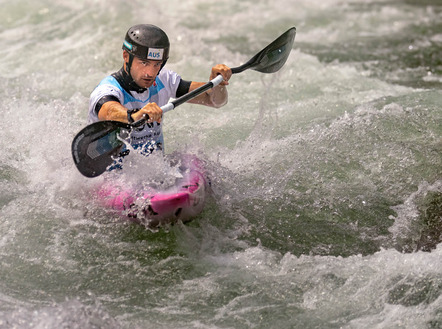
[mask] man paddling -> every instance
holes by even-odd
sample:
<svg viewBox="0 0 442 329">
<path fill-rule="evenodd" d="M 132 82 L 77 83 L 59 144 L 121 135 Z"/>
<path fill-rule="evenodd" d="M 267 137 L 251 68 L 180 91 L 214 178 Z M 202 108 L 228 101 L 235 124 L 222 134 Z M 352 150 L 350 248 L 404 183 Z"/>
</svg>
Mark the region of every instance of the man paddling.
<svg viewBox="0 0 442 329">
<path fill-rule="evenodd" d="M 89 106 L 89 123 L 105 120 L 121 121 L 127 123 L 132 123 L 148 116 L 147 123 L 131 132 L 130 144 L 144 154 L 149 154 L 154 150 L 163 148 L 163 135 L 161 122 L 162 116 L 162 111 L 160 107 L 166 104 L 170 98 L 177 98 L 203 85 L 204 82 L 187 81 L 183 79 L 176 73 L 164 68 L 169 56 L 170 44 L 166 33 L 158 27 L 150 24 L 142 24 L 133 26 L 127 31 L 123 45 L 123 67 L 118 71 L 103 79 L 91 94 Z M 210 80 L 221 74 L 224 79 L 219 85 L 197 96 L 189 102 L 218 108 L 226 104 L 228 97 L 226 86 L 232 74 L 231 69 L 225 65 L 219 64 L 211 68 Z"/>
<path fill-rule="evenodd" d="M 142 24 L 140 28 L 132 27 L 128 32 L 123 47 L 123 54 L 124 62 L 123 69 L 104 79 L 91 95 L 89 115 L 91 124 L 85 127 L 74 137 L 71 148 L 74 162 L 79 171 L 86 177 L 96 177 L 104 173 L 114 160 L 115 155 L 119 154 L 125 143 L 120 137 L 125 136 L 129 130 L 134 145 L 141 145 L 142 149 L 150 152 L 149 143 L 154 149 L 162 144 L 163 138 L 161 127 L 161 117 L 160 113 L 151 112 L 150 122 L 146 124 L 144 119 L 138 120 L 143 115 L 158 104 L 164 104 L 166 98 L 181 95 L 187 88 L 192 91 L 162 106 L 162 111 L 167 112 L 190 100 L 194 102 L 219 107 L 227 102 L 227 92 L 225 88 L 231 75 L 240 73 L 249 69 L 264 73 L 273 73 L 278 71 L 285 63 L 292 49 L 297 28 L 292 27 L 242 65 L 231 69 L 224 65 L 217 65 L 212 69 L 210 77 L 217 76 L 204 84 L 184 81 L 175 73 L 168 71 L 162 70 L 169 53 L 169 42 L 164 32 L 154 26 Z M 145 73 L 140 76 L 134 74 L 133 62 L 142 57 L 144 64 L 136 62 L 141 65 L 147 65 L 155 61 L 161 61 L 155 80 L 151 85 L 153 73 Z M 145 37 L 152 34 L 157 37 L 150 39 Z M 151 45 L 152 40 L 157 41 L 158 45 Z M 133 125 L 126 123 L 137 119 Z M 111 118 L 115 120 L 99 121 Z M 140 130 L 139 124 L 144 125 Z M 147 105 L 153 102 L 157 104 Z M 117 110 L 111 108 L 115 106 Z"/>
</svg>

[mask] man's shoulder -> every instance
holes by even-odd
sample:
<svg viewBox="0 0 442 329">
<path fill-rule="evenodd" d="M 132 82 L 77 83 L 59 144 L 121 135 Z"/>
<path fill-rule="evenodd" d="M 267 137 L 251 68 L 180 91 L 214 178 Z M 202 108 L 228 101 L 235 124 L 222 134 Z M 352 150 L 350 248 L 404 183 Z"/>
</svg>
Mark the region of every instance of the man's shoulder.
<svg viewBox="0 0 442 329">
<path fill-rule="evenodd" d="M 91 99 L 93 100 L 97 100 L 106 95 L 111 95 L 116 97 L 119 99 L 123 97 L 124 90 L 123 89 L 117 80 L 116 78 L 111 75 L 110 75 L 101 80 L 100 82 L 94 89 L 91 94 Z"/>
<path fill-rule="evenodd" d="M 123 92 L 123 88 L 120 83 L 113 75 L 109 75 L 100 81 L 98 85 L 95 87 L 94 91 L 101 90 L 106 90 L 118 92 Z"/>
<path fill-rule="evenodd" d="M 99 87 L 105 85 L 116 87 L 119 89 L 123 89 L 122 88 L 120 84 L 117 80 L 113 75 L 110 75 L 101 80 L 97 87 Z"/>
<path fill-rule="evenodd" d="M 163 68 L 160 72 L 158 76 L 158 77 L 169 89 L 173 89 L 174 90 L 178 86 L 181 79 L 180 75 L 174 71 Z"/>
</svg>

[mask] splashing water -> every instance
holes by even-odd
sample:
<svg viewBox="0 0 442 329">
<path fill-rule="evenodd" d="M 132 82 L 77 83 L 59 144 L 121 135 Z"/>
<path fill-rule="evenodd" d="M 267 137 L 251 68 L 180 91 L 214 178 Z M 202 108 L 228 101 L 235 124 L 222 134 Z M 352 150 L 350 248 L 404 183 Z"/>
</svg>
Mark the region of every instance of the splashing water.
<svg viewBox="0 0 442 329">
<path fill-rule="evenodd" d="M 440 16 L 442 8 L 438 1 L 287 1 L 238 1 L 212 2 L 203 0 L 155 2 L 40 0 L 31 3 L 21 0 L 2 4 L 0 35 L 2 109 L 0 181 L 0 328 L 438 328 L 442 325 L 441 209 L 442 182 L 441 105 L 442 66 Z M 85 125 L 89 94 L 101 79 L 122 66 L 121 43 L 128 26 L 145 21 L 163 27 L 171 41 L 171 55 L 167 66 L 189 80 L 207 81 L 211 65 L 219 62 L 238 67 L 292 25 L 298 27 L 294 48 L 284 68 L 272 76 L 250 71 L 233 76 L 229 88 L 229 104 L 218 110 L 187 104 L 165 115 L 166 153 L 187 152 L 200 156 L 212 181 L 212 193 L 203 213 L 190 223 L 154 233 L 121 219 L 98 206 L 88 193 L 104 178 L 86 179 L 75 170 L 70 151 L 72 138 Z M 123 177 L 131 183 L 164 182 L 178 173 L 161 158 L 152 158 L 142 167 L 135 165 Z"/>
</svg>

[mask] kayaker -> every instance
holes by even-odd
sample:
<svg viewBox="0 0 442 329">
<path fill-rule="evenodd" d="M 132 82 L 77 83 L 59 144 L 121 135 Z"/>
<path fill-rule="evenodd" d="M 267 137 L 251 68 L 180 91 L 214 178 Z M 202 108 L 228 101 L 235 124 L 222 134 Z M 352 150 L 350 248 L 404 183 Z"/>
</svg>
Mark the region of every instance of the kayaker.
<svg viewBox="0 0 442 329">
<path fill-rule="evenodd" d="M 103 79 L 93 91 L 90 97 L 89 108 L 89 124 L 101 120 L 111 120 L 131 123 L 139 120 L 146 115 L 150 118 L 146 124 L 132 132 L 130 142 L 133 147 L 146 155 L 157 149 L 162 149 L 164 141 L 161 122 L 162 116 L 162 111 L 160 107 L 166 104 L 170 98 L 177 98 L 197 88 L 205 83 L 185 80 L 178 74 L 164 67 L 169 57 L 170 45 L 168 37 L 164 31 L 156 26 L 148 24 L 141 24 L 130 27 L 126 34 L 123 44 L 123 67 L 118 71 Z M 220 85 L 196 97 L 189 102 L 218 108 L 226 104 L 228 99 L 227 86 L 232 73 L 230 68 L 223 64 L 219 64 L 212 67 L 209 79 L 213 79 L 218 75 L 222 75 L 224 80 Z"/>
</svg>

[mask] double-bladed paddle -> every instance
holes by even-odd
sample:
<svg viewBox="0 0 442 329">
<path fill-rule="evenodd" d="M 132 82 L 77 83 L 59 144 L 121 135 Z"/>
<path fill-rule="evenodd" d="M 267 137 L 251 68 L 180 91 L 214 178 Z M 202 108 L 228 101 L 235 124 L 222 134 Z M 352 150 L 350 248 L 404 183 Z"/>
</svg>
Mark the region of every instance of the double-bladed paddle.
<svg viewBox="0 0 442 329">
<path fill-rule="evenodd" d="M 88 125 L 75 136 L 72 143 L 72 153 L 75 165 L 82 174 L 87 177 L 95 177 L 101 175 L 106 169 L 119 155 L 123 148 L 124 144 L 123 140 L 127 138 L 133 128 L 143 125 L 149 118 L 143 118 L 131 124 L 115 121 L 101 121 Z M 240 73 L 248 69 L 264 73 L 273 73 L 279 70 L 285 63 L 291 51 L 296 33 L 296 28 L 292 27 L 255 55 L 249 61 L 242 65 L 231 69 L 233 74 Z M 161 107 L 163 113 L 172 110 L 176 107 L 188 101 L 223 82 L 223 77 L 220 75 L 202 86 L 172 101 Z"/>
</svg>

